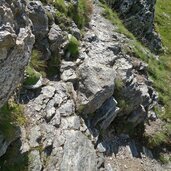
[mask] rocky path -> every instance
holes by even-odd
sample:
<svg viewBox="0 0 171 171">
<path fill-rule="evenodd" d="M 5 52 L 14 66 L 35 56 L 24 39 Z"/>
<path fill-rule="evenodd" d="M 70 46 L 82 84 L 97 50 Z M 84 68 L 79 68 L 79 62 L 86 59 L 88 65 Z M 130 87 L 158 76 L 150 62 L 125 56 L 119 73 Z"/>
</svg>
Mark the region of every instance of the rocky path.
<svg viewBox="0 0 171 171">
<path fill-rule="evenodd" d="M 126 139 L 127 144 L 117 143 L 116 136 L 110 132 L 108 132 L 102 142 L 98 140 L 100 133 L 97 127 L 102 130 L 106 130 L 114 119 L 121 113 L 113 96 L 114 92 L 114 79 L 119 76 L 127 84 L 125 92 L 127 92 L 127 98 L 130 99 L 133 105 L 131 110 L 135 109 L 133 114 L 129 117 L 129 121 L 133 124 L 137 124 L 143 120 L 145 116 L 145 108 L 152 106 L 156 95 L 152 88 L 148 85 L 146 76 L 139 74 L 139 70 L 143 70 L 145 66 L 141 61 L 136 60 L 122 52 L 122 46 L 129 40 L 123 35 L 113 31 L 117 29 L 107 20 L 101 16 L 102 8 L 95 6 L 90 26 L 82 41 L 80 51 L 80 55 L 76 62 L 62 60 L 61 67 L 61 81 L 49 81 L 47 85 L 43 87 L 38 94 L 35 93 L 29 102 L 25 106 L 25 113 L 29 121 L 27 128 L 23 128 L 21 137 L 22 145 L 21 149 L 23 153 L 30 151 L 29 158 L 29 170 L 32 171 L 88 171 L 103 170 L 110 171 L 115 170 L 119 171 L 126 170 L 143 170 L 146 165 L 144 160 L 134 158 L 131 149 L 132 143 L 128 136 L 124 135 L 124 140 Z M 162 170 L 156 162 L 152 163 L 153 167 L 147 167 L 146 171 L 158 170 Z M 118 154 L 116 157 L 113 149 L 118 147 Z M 96 114 L 91 118 L 89 114 Z M 110 157 L 107 156 L 108 153 L 112 153 Z M 134 61 L 137 65 L 135 70 Z M 92 132 L 92 127 L 96 134 Z M 137 147 L 134 145 L 135 151 Z M 150 88 L 151 93 L 148 92 Z"/>
</svg>

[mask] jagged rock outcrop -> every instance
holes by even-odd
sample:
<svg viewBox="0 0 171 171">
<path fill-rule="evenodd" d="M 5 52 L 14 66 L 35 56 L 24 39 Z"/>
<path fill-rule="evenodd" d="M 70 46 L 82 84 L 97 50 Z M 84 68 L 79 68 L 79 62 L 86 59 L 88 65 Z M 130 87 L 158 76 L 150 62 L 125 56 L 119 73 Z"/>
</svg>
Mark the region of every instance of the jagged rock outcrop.
<svg viewBox="0 0 171 171">
<path fill-rule="evenodd" d="M 111 128 L 114 120 L 119 117 L 127 123 L 131 123 L 134 127 L 146 119 L 148 110 L 152 110 L 153 105 L 156 101 L 156 96 L 154 99 L 155 92 L 151 87 L 145 71 L 147 66 L 141 61 L 125 53 L 123 49 L 130 41 L 123 35 L 113 31 L 117 29 L 106 19 L 101 16 L 102 8 L 94 6 L 94 11 L 90 26 L 81 42 L 80 53 L 76 61 L 66 61 L 64 56 L 61 62 L 60 71 L 61 81 L 50 81 L 41 88 L 40 92 L 28 92 L 26 96 L 21 96 L 22 100 L 28 102 L 25 106 L 25 114 L 30 121 L 26 129 L 22 127 L 22 132 L 21 139 L 22 143 L 21 152 L 29 152 L 29 170 L 34 171 L 69 170 L 78 171 L 82 170 L 89 171 L 108 169 L 106 154 L 110 153 L 114 153 L 115 143 L 116 136 Z M 60 33 L 63 31 L 55 24 L 50 29 L 48 36 L 52 43 L 58 44 L 61 39 Z M 117 96 L 118 92 L 126 99 L 130 101 L 129 110 L 124 106 L 120 106 L 119 100 Z M 122 86 L 118 89 L 117 82 L 118 77 L 122 82 Z M 32 100 L 28 101 L 25 97 Z M 130 147 L 125 149 L 128 151 Z"/>
<path fill-rule="evenodd" d="M 0 108 L 6 102 L 11 94 L 21 81 L 23 77 L 25 67 L 28 63 L 32 48 L 34 41 L 34 37 L 31 31 L 31 23 L 28 17 L 27 11 L 26 8 L 26 2 L 17 0 L 16 1 L 12 0 L 7 1 L 1 0 L 0 3 L 0 17 L 1 15 L 0 22 L 0 77 Z"/>
<path fill-rule="evenodd" d="M 161 40 L 159 36 L 154 30 L 154 22 L 155 8 L 156 0 L 143 0 L 145 1 L 137 0 L 106 0 L 106 1 L 112 8 L 118 12 L 126 27 L 140 40 L 145 44 L 154 52 L 159 53 L 162 49 L 162 45 Z"/>
<path fill-rule="evenodd" d="M 146 152 L 138 151 L 135 142 L 130 139 L 128 135 L 116 135 L 114 121 L 119 118 L 127 124 L 131 124 L 133 128 L 145 121 L 148 112 L 152 110 L 157 100 L 157 94 L 151 86 L 151 83 L 146 73 L 147 65 L 140 60 L 128 54 L 124 50 L 125 46 L 128 46 L 130 40 L 120 33 L 114 31 L 118 29 L 102 16 L 102 8 L 95 5 L 92 18 L 83 38 L 80 43 L 80 52 L 77 60 L 65 57 L 64 48 L 67 43 L 66 37 L 70 33 L 61 29 L 53 19 L 50 22 L 46 12 L 50 10 L 55 10 L 49 5 L 45 6 L 39 1 L 31 1 L 28 4 L 30 18 L 33 24 L 32 30 L 36 37 L 36 42 L 35 47 L 44 52 L 44 59 L 47 60 L 54 54 L 58 54 L 62 59 L 60 65 L 60 76 L 59 80 L 48 81 L 43 86 L 36 90 L 25 90 L 21 95 L 20 99 L 24 104 L 24 113 L 29 122 L 21 128 L 21 153 L 28 153 L 28 161 L 27 165 L 29 171 L 55 171 L 59 170 L 66 171 L 84 171 L 109 170 L 118 169 L 119 161 L 123 162 L 122 158 L 126 157 L 131 160 L 134 156 L 138 156 L 142 157 L 140 153 L 146 154 Z M 33 42 L 33 38 L 30 29 L 30 39 L 26 39 L 30 44 L 21 53 L 25 53 L 29 56 Z M 80 39 L 79 31 L 75 24 L 73 24 L 73 30 Z M 24 25 L 24 29 L 29 28 Z M 20 52 L 15 51 L 15 53 L 20 54 Z M 149 159 L 150 164 L 153 162 Z M 116 154 L 120 156 L 117 158 Z"/>
</svg>

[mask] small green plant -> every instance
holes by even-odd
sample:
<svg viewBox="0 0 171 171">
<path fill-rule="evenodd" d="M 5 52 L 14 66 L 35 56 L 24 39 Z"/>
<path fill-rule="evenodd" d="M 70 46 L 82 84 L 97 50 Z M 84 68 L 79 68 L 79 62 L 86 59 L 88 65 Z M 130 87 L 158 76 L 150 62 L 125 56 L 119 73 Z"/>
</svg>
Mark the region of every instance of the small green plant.
<svg viewBox="0 0 171 171">
<path fill-rule="evenodd" d="M 59 56 L 57 55 L 52 55 L 54 56 L 50 56 L 52 57 L 48 60 L 47 65 L 48 66 L 46 71 L 47 75 L 48 78 L 52 78 L 54 76 L 58 75 L 60 72 L 60 66 L 61 60 Z"/>
<path fill-rule="evenodd" d="M 67 8 L 65 4 L 65 1 L 63 0 L 55 0 L 53 3 L 56 8 L 61 12 L 65 14 L 67 13 Z"/>
<path fill-rule="evenodd" d="M 72 22 L 70 18 L 66 16 L 67 15 L 61 12 L 57 11 L 56 14 L 55 20 L 56 24 L 58 24 L 62 30 L 68 31 L 69 28 L 72 24 Z"/>
<path fill-rule="evenodd" d="M 26 69 L 26 79 L 24 81 L 24 85 L 33 85 L 37 83 L 41 76 L 41 74 L 35 70 L 36 69 L 29 67 L 31 66 L 27 66 Z"/>
<path fill-rule="evenodd" d="M 92 13 L 93 8 L 92 5 L 92 1 L 90 0 L 78 0 L 78 3 L 76 5 L 70 4 L 68 7 L 68 16 L 70 16 L 74 21 L 81 30 L 84 26 L 86 26 L 90 20 L 90 17 Z"/>
<path fill-rule="evenodd" d="M 167 136 L 162 132 L 157 132 L 157 133 L 149 137 L 148 142 L 149 147 L 153 148 L 157 146 L 160 146 L 163 142 L 163 141 L 167 139 Z"/>
<path fill-rule="evenodd" d="M 115 81 L 115 85 L 114 96 L 116 99 L 118 103 L 118 105 L 120 108 L 122 112 L 124 112 L 129 113 L 130 109 L 130 105 L 128 100 L 126 100 L 125 96 L 124 98 L 124 94 L 123 90 L 125 85 L 124 84 L 123 80 L 119 79 L 121 78 L 116 78 Z"/>
<path fill-rule="evenodd" d="M 44 72 L 46 67 L 47 67 L 46 61 L 41 59 L 42 55 L 42 53 L 40 51 L 33 49 L 30 62 L 29 65 L 30 67 L 35 69 L 36 71 L 40 72 Z"/>
<path fill-rule="evenodd" d="M 25 119 L 22 105 L 18 104 L 13 100 L 9 100 L 8 103 L 3 106 L 0 110 L 0 130 L 2 134 L 7 138 L 5 139 L 14 139 L 12 138 L 16 136 L 17 127 L 20 126 L 24 125 L 26 122 L 26 117 Z"/>
<path fill-rule="evenodd" d="M 165 156 L 164 154 L 160 154 L 159 159 L 162 164 L 168 164 L 170 160 L 169 156 Z"/>
<path fill-rule="evenodd" d="M 66 49 L 68 50 L 65 50 L 71 54 L 69 55 L 73 58 L 77 58 L 76 57 L 79 53 L 79 41 L 73 36 L 69 36 L 69 42 Z"/>
</svg>

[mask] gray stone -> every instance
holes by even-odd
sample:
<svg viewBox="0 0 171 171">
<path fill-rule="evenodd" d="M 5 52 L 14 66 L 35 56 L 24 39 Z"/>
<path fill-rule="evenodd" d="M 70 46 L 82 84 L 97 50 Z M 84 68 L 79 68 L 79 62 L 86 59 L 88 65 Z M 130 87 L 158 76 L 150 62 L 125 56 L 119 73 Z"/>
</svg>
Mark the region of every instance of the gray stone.
<svg viewBox="0 0 171 171">
<path fill-rule="evenodd" d="M 61 127 L 63 130 L 66 129 L 71 129 L 78 130 L 80 127 L 80 120 L 79 116 L 69 116 L 71 117 L 63 118 L 62 117 L 61 123 Z"/>
<path fill-rule="evenodd" d="M 38 150 L 34 150 L 30 152 L 29 156 L 29 160 L 28 171 L 41 171 L 43 166 L 42 165 L 41 159 L 40 158 L 40 154 Z"/>
<path fill-rule="evenodd" d="M 44 98 L 52 98 L 54 96 L 55 92 L 55 88 L 51 86 L 45 86 L 47 87 L 43 87 L 41 93 L 43 94 Z"/>
<path fill-rule="evenodd" d="M 61 116 L 69 116 L 75 113 L 75 106 L 73 101 L 72 100 L 68 100 L 67 102 L 61 105 L 61 108 L 60 106 L 58 110 Z"/>
<path fill-rule="evenodd" d="M 68 70 L 66 70 L 62 73 L 61 78 L 63 81 L 68 82 L 66 81 L 73 82 L 73 83 L 77 80 L 77 76 L 74 70 L 70 69 Z"/>
<path fill-rule="evenodd" d="M 61 119 L 59 111 L 57 110 L 54 117 L 52 118 L 50 124 L 51 124 L 56 127 L 60 127 L 59 126 L 61 122 Z"/>
<path fill-rule="evenodd" d="M 46 116 L 45 116 L 48 122 L 49 121 L 53 118 L 54 114 L 55 116 L 56 111 L 54 107 L 50 107 L 52 108 L 48 108 L 46 111 Z"/>
<path fill-rule="evenodd" d="M 114 87 L 115 71 L 103 65 L 96 63 L 97 64 L 92 64 L 91 60 L 87 60 L 81 65 L 80 66 L 78 72 L 80 80 L 79 84 L 78 95 L 77 103 L 79 104 L 78 107 L 78 111 L 82 113 L 83 114 L 87 114 L 92 113 L 102 105 L 107 99 L 113 95 Z"/>
<path fill-rule="evenodd" d="M 75 63 L 70 61 L 66 61 L 62 60 L 61 65 L 60 71 L 63 72 L 66 70 L 72 69 L 75 70 L 76 68 L 76 64 Z"/>
<path fill-rule="evenodd" d="M 0 47 L 1 51 L 0 56 L 0 87 L 1 91 L 0 96 L 0 107 L 4 106 L 3 105 L 8 99 L 11 94 L 15 89 L 21 81 L 23 79 L 25 66 L 27 65 L 30 57 L 31 52 L 34 42 L 34 36 L 31 31 L 31 26 L 29 18 L 26 12 L 26 6 L 25 1 L 19 2 L 21 1 L 17 0 L 13 3 L 13 5 L 10 4 L 10 2 L 6 1 L 1 2 L 0 9 L 1 22 L 0 25 Z"/>
<path fill-rule="evenodd" d="M 33 24 L 33 32 L 35 36 L 36 34 L 36 38 L 40 38 L 39 36 L 45 37 L 46 34 L 47 36 L 48 30 L 48 18 L 46 14 L 45 13 L 44 7 L 43 6 L 41 2 L 42 1 L 32 1 L 28 3 L 28 7 L 29 17 L 31 20 Z"/>
<path fill-rule="evenodd" d="M 54 24 L 51 26 L 50 32 L 49 30 L 48 36 L 50 43 L 50 48 L 53 53 L 56 53 L 57 52 L 59 48 L 65 40 L 64 34 L 58 25 Z"/>
<path fill-rule="evenodd" d="M 34 127 L 30 129 L 29 136 L 29 141 L 30 147 L 35 147 L 39 146 L 39 142 L 41 138 L 41 136 L 40 127 L 38 126 L 34 126 Z"/>
<path fill-rule="evenodd" d="M 95 126 L 99 123 L 100 126 L 102 130 L 103 128 L 104 130 L 108 128 L 117 115 L 118 111 L 119 113 L 119 108 L 116 106 L 117 104 L 116 100 L 112 97 L 110 98 L 104 102 L 104 104 L 95 112 L 95 116 L 93 118 L 93 125 Z"/>
<path fill-rule="evenodd" d="M 67 170 L 74 171 L 80 171 L 78 170 L 87 171 L 95 171 L 96 169 L 96 154 L 93 146 L 90 140 L 88 140 L 86 136 L 84 136 L 81 132 L 77 131 L 68 131 L 66 134 L 66 141 L 64 145 L 64 153 L 62 162 L 60 168 L 61 171 L 69 171 Z"/>
<path fill-rule="evenodd" d="M 103 145 L 104 144 L 100 143 L 97 145 L 97 150 L 102 153 L 103 153 L 107 150 L 106 149 Z"/>
</svg>

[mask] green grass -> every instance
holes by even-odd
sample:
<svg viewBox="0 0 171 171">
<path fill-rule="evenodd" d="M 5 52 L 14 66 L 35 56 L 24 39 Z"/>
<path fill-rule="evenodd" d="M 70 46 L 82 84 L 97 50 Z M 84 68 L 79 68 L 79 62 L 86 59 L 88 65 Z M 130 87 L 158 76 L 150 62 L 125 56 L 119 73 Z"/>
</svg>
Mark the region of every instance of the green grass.
<svg viewBox="0 0 171 171">
<path fill-rule="evenodd" d="M 39 51 L 35 49 L 33 49 L 31 57 L 31 60 L 29 64 L 30 67 L 33 68 L 38 72 L 39 72 L 43 73 L 45 70 L 47 66 L 46 61 L 42 59 L 42 53 Z"/>
<path fill-rule="evenodd" d="M 64 0 L 55 0 L 53 3 L 56 8 L 57 9 L 61 12 L 66 14 L 67 12 L 67 8 L 65 4 Z"/>
<path fill-rule="evenodd" d="M 42 75 L 33 68 L 29 66 L 27 66 L 26 69 L 26 76 L 27 74 L 26 78 L 27 79 L 25 79 L 23 84 L 26 85 L 33 85 L 37 83 L 41 76 Z"/>
<path fill-rule="evenodd" d="M 52 56 L 51 57 L 48 61 L 47 63 L 47 67 L 46 71 L 47 77 L 51 79 L 52 78 L 60 73 L 60 67 L 61 59 L 60 58 L 57 54 Z"/>
<path fill-rule="evenodd" d="M 15 103 L 14 100 L 9 100 L 8 103 L 3 106 L 0 110 L 0 129 L 1 133 L 5 136 L 6 139 L 13 139 L 16 135 L 17 127 L 25 124 L 26 123 L 26 119 L 23 114 L 23 109 L 22 105 Z"/>
<path fill-rule="evenodd" d="M 90 20 L 90 16 L 92 12 L 92 1 L 90 0 L 79 0 L 77 5 L 75 6 L 71 5 L 69 6 L 68 15 L 73 19 L 76 24 L 77 24 L 78 28 L 82 29 L 83 27 L 87 25 Z"/>
<path fill-rule="evenodd" d="M 155 21 L 155 26 L 156 30 L 161 36 L 162 41 L 165 48 L 165 53 L 161 54 L 160 53 L 159 60 L 154 59 L 155 56 L 144 46 L 134 37 L 134 35 L 127 30 L 122 22 L 119 18 L 116 12 L 111 10 L 107 5 L 103 4 L 101 5 L 104 9 L 103 16 L 104 16 L 108 19 L 115 25 L 118 27 L 116 31 L 123 34 L 130 39 L 129 46 L 131 46 L 131 49 L 126 49 L 126 53 L 129 53 L 136 57 L 141 59 L 147 63 L 148 65 L 148 72 L 149 76 L 153 81 L 153 86 L 159 94 L 159 104 L 160 104 L 165 107 L 165 111 L 162 111 L 159 106 L 159 108 L 160 109 L 156 110 L 159 117 L 167 122 L 166 126 L 171 128 L 171 71 L 171 17 L 171 1 L 169 0 L 157 0 L 156 8 Z M 171 135 L 171 129 L 167 130 L 168 129 L 163 128 L 163 131 L 157 133 L 151 137 L 151 143 L 149 143 L 155 146 L 159 145 L 164 142 L 164 143 L 171 144 L 168 140 Z"/>
<path fill-rule="evenodd" d="M 79 51 L 79 41 L 73 36 L 69 36 L 69 42 L 67 46 L 66 51 L 70 53 L 70 56 L 74 59 L 76 59 L 77 55 L 78 57 Z"/>
<path fill-rule="evenodd" d="M 155 22 L 155 26 L 156 30 L 161 36 L 162 42 L 166 50 L 165 49 L 165 53 L 160 56 L 160 62 L 162 66 L 162 68 L 160 68 L 160 72 L 157 79 L 157 83 L 155 85 L 159 91 L 161 100 L 165 107 L 165 112 L 162 116 L 166 119 L 171 119 L 171 59 L 170 61 L 171 57 L 171 1 L 169 0 L 157 0 L 156 9 Z"/>
<path fill-rule="evenodd" d="M 57 10 L 56 19 L 56 23 L 60 25 L 62 29 L 67 30 L 67 27 L 71 26 L 71 20 L 73 20 L 78 27 L 78 28 L 82 29 L 83 28 L 87 25 L 90 20 L 90 16 L 92 12 L 92 1 L 90 0 L 78 0 L 78 3 L 74 4 L 70 2 L 67 3 L 67 6 L 64 2 L 64 0 L 55 0 L 55 1 L 53 4 L 58 11 Z"/>
</svg>

